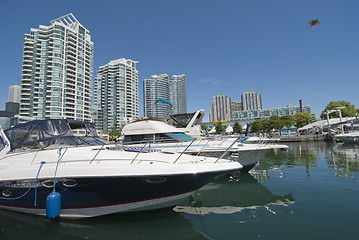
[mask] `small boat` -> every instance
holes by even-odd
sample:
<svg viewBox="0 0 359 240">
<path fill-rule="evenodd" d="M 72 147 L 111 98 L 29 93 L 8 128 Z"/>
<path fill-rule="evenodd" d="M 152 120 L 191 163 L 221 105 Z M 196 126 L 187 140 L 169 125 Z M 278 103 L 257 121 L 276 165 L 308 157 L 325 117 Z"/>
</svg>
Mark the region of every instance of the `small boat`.
<svg viewBox="0 0 359 240">
<path fill-rule="evenodd" d="M 50 218 L 83 218 L 118 213 L 124 213 L 173 208 L 184 199 L 192 194 L 197 190 L 217 177 L 232 172 L 238 172 L 242 167 L 238 162 L 221 159 L 159 151 L 155 149 L 107 145 L 97 138 L 95 131 L 90 131 L 84 136 L 75 136 L 69 125 L 74 129 L 74 124 L 64 119 L 36 120 L 19 124 L 9 129 L 0 131 L 0 208 L 25 213 L 46 216 Z M 52 205 L 59 206 L 58 209 L 52 210 Z M 48 212 L 60 212 L 54 216 Z"/>
</svg>

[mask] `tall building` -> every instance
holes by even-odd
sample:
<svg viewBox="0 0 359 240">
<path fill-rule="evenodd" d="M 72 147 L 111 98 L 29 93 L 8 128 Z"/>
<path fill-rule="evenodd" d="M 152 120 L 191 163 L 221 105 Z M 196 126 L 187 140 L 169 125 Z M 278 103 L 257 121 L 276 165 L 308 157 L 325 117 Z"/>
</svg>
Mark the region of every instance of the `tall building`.
<svg viewBox="0 0 359 240">
<path fill-rule="evenodd" d="M 243 110 L 242 103 L 240 102 L 235 101 L 231 101 L 231 110 L 232 112 L 236 111 L 240 111 Z"/>
<path fill-rule="evenodd" d="M 8 101 L 8 102 L 19 103 L 20 103 L 20 98 L 21 86 L 17 85 L 11 85 L 10 87 L 9 85 Z"/>
<path fill-rule="evenodd" d="M 251 92 L 243 92 L 241 98 L 242 98 L 242 102 L 243 110 L 249 110 L 262 109 L 262 104 L 261 95 L 253 91 L 249 91 Z"/>
<path fill-rule="evenodd" d="M 8 100 L 5 105 L 5 111 L 0 111 L 0 123 L 1 127 L 5 129 L 10 127 L 17 123 L 17 119 L 13 117 L 15 117 L 15 115 L 19 114 L 20 96 L 20 86 L 16 85 L 13 85 L 9 87 Z"/>
<path fill-rule="evenodd" d="M 165 102 L 157 101 L 160 99 L 170 101 L 169 85 L 168 74 L 162 74 L 160 75 L 152 75 L 144 80 L 143 88 L 144 100 L 144 116 L 152 118 L 168 118 L 170 114 L 171 106 Z"/>
<path fill-rule="evenodd" d="M 169 99 L 172 105 L 171 114 L 178 114 L 187 113 L 186 92 L 186 78 L 185 74 L 181 74 L 179 75 L 172 75 L 169 79 L 169 93 L 170 99 Z"/>
<path fill-rule="evenodd" d="M 213 99 L 211 104 L 210 119 L 211 122 L 224 121 L 230 121 L 231 119 L 231 115 L 232 111 L 231 110 L 231 99 L 225 95 L 224 94 L 220 94 L 220 95 L 213 96 Z"/>
<path fill-rule="evenodd" d="M 51 118 L 63 118 L 90 121 L 92 120 L 93 57 L 94 45 L 87 29 L 70 13 L 54 20 L 50 21 L 51 25 L 47 26 L 40 25 L 37 29 L 31 28 L 30 34 L 25 34 L 22 70 L 20 108 L 20 115 L 26 117 L 32 117 L 40 119 Z"/>
<path fill-rule="evenodd" d="M 96 128 L 104 133 L 108 133 L 112 127 L 119 128 L 120 125 L 136 119 L 139 115 L 139 103 L 138 80 L 138 71 L 136 68 L 136 61 L 121 58 L 116 60 L 111 61 L 107 64 L 99 68 L 97 76 L 95 79 L 94 95 L 95 109 L 95 120 Z"/>
</svg>

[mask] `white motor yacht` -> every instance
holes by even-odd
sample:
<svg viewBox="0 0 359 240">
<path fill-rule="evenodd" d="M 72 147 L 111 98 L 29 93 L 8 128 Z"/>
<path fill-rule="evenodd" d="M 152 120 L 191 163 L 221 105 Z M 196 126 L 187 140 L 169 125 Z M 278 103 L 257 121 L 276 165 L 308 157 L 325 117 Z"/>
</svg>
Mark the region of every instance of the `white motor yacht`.
<svg viewBox="0 0 359 240">
<path fill-rule="evenodd" d="M 221 159 L 159 151 L 148 148 L 142 148 L 106 145 L 93 135 L 89 134 L 83 137 L 75 136 L 71 130 L 68 121 L 63 119 L 49 119 L 45 120 L 35 120 L 30 122 L 19 124 L 12 128 L 0 131 L 0 208 L 15 211 L 39 215 L 48 216 L 49 206 L 48 200 L 51 193 L 56 192 L 60 197 L 59 218 L 84 218 L 116 213 L 136 212 L 168 208 L 172 208 L 194 192 L 215 178 L 230 172 L 237 172 L 243 167 L 237 162 Z"/>
<path fill-rule="evenodd" d="M 129 145 L 146 146 L 164 151 L 184 153 L 195 155 L 203 155 L 220 157 L 223 153 L 227 153 L 227 156 L 236 155 L 236 157 L 243 167 L 242 172 L 249 171 L 264 155 L 268 150 L 275 149 L 284 149 L 289 148 L 285 145 L 265 144 L 246 144 L 240 141 L 238 141 L 241 137 L 217 139 L 206 137 L 193 137 L 187 134 L 185 128 L 177 128 L 162 121 L 156 120 L 146 119 L 129 123 L 122 128 L 122 141 L 124 145 Z"/>
</svg>

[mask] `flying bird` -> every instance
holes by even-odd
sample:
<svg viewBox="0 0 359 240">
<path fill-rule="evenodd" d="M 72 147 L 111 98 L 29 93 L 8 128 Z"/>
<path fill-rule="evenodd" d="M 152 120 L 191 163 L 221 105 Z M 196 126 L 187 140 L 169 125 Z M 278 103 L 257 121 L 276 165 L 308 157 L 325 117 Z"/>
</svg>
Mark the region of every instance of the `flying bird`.
<svg viewBox="0 0 359 240">
<path fill-rule="evenodd" d="M 307 29 L 308 29 L 313 26 L 319 24 L 320 24 L 322 23 L 318 20 L 320 19 L 317 19 L 313 20 L 315 19 L 310 19 L 308 23 L 309 23 L 309 25 Z"/>
</svg>

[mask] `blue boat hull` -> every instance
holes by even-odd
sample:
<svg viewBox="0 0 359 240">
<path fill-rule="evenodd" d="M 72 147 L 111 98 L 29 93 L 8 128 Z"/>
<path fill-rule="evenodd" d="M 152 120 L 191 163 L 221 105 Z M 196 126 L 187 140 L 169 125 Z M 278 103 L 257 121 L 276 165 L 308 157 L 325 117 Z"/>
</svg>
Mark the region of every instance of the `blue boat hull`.
<svg viewBox="0 0 359 240">
<path fill-rule="evenodd" d="M 65 179 L 57 179 L 55 189 L 61 196 L 61 212 L 60 217 L 77 218 L 97 216 L 119 212 L 132 212 L 143 211 L 174 207 L 185 198 L 215 178 L 228 172 L 208 172 L 206 173 L 151 176 L 132 176 L 98 177 L 94 178 L 88 177 Z M 26 192 L 33 180 L 28 180 L 0 182 L 0 192 L 6 200 L 0 199 L 0 208 L 33 214 L 41 215 L 45 215 L 46 211 L 46 198 L 53 190 L 51 183 L 51 179 L 42 179 L 38 180 L 36 190 L 36 197 L 34 187 L 22 198 L 15 200 L 10 199 L 20 196 Z"/>
</svg>

